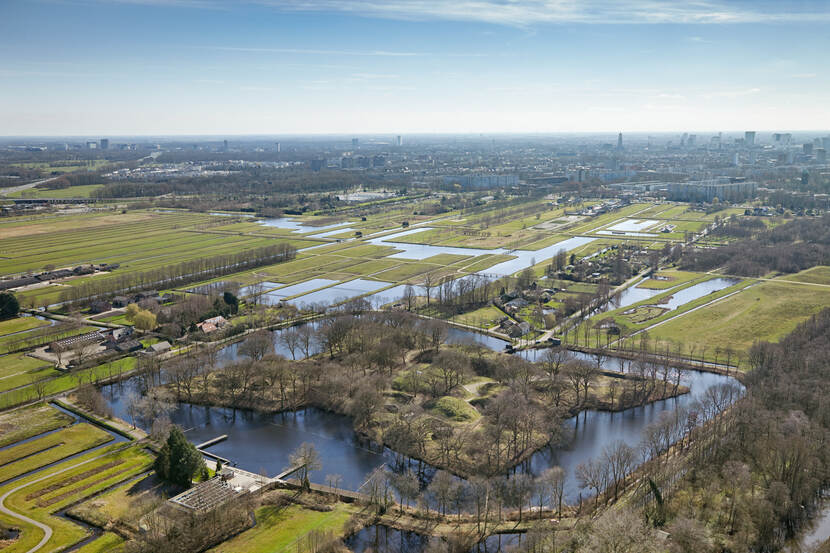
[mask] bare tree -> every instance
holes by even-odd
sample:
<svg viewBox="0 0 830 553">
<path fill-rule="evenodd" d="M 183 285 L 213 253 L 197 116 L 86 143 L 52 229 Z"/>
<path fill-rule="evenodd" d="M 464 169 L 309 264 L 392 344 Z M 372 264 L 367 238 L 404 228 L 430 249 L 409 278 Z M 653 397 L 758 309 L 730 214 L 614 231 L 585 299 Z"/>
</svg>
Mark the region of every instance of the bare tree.
<svg viewBox="0 0 830 553">
<path fill-rule="evenodd" d="M 296 352 L 300 345 L 300 335 L 296 327 L 291 326 L 279 332 L 279 342 L 286 347 L 291 355 L 292 360 L 296 360 Z"/>
<path fill-rule="evenodd" d="M 322 466 L 318 452 L 312 443 L 304 442 L 295 450 L 289 456 L 289 461 L 293 467 L 300 467 L 301 482 L 303 487 L 307 489 L 310 485 L 308 475 L 310 471 L 319 470 Z"/>
</svg>

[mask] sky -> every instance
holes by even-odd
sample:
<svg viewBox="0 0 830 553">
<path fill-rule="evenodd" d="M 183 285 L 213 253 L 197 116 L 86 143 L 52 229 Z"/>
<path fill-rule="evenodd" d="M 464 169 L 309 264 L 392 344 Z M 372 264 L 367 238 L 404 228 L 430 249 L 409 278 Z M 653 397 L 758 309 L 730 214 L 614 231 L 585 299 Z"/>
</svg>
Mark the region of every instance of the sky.
<svg viewBox="0 0 830 553">
<path fill-rule="evenodd" d="M 830 128 L 830 5 L 827 0 L 691 0 L 687 2 L 653 0 L 0 0 L 0 136 L 235 134 L 276 134 L 652 132 L 739 130 L 821 130 Z"/>
</svg>

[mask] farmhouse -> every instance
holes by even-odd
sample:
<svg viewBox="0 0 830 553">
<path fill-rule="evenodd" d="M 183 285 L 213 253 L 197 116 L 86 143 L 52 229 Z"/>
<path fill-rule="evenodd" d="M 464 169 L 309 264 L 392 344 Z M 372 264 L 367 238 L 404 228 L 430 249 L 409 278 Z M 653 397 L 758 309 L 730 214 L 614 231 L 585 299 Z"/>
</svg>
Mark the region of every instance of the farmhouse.
<svg viewBox="0 0 830 553">
<path fill-rule="evenodd" d="M 206 334 L 213 332 L 218 329 L 223 327 L 227 324 L 227 320 L 221 316 L 217 316 L 205 320 L 195 326 L 200 330 Z"/>
<path fill-rule="evenodd" d="M 95 300 L 90 303 L 90 313 L 95 314 L 103 313 L 111 310 L 113 305 L 108 302 L 101 300 Z"/>
<path fill-rule="evenodd" d="M 171 345 L 168 341 L 163 341 L 152 345 L 147 348 L 144 353 L 150 355 L 154 355 L 166 352 L 171 349 Z"/>
</svg>

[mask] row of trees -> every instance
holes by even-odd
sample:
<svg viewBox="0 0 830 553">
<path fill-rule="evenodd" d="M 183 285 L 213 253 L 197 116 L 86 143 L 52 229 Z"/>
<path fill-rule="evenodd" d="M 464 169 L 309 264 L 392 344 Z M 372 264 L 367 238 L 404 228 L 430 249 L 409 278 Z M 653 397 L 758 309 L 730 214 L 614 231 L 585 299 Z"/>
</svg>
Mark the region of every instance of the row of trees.
<svg viewBox="0 0 830 553">
<path fill-rule="evenodd" d="M 152 270 L 140 272 L 122 271 L 105 278 L 90 279 L 80 285 L 67 287 L 61 296 L 61 301 L 72 303 L 154 288 L 179 286 L 192 282 L 206 280 L 227 274 L 236 273 L 258 267 L 287 261 L 296 258 L 296 249 L 286 242 L 270 246 L 234 253 L 200 258 L 176 264 L 165 265 Z"/>
</svg>

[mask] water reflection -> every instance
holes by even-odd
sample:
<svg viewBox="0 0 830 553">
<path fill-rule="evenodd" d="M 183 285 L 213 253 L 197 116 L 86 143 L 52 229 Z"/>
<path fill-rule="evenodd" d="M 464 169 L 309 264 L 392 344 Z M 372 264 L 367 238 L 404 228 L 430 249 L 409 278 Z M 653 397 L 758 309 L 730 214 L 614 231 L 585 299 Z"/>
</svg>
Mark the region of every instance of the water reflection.
<svg viewBox="0 0 830 553">
<path fill-rule="evenodd" d="M 312 442 L 321 454 L 323 468 L 310 474 L 313 482 L 326 484 L 326 474 L 340 474 L 343 479 L 341 486 L 352 490 L 360 488 L 372 472 L 384 463 L 389 467 L 418 464 L 385 448 L 366 442 L 354 433 L 350 418 L 314 409 L 273 415 L 248 411 L 196 406 L 181 404 L 171 413 L 171 420 L 185 429 L 189 440 L 199 443 L 223 434 L 228 434 L 228 440 L 211 447 L 211 452 L 234 461 L 243 468 L 256 472 L 263 470 L 270 475 L 276 474 L 288 465 L 288 455 L 303 442 Z M 546 448 L 535 453 L 523 468 L 536 476 L 551 466 L 561 466 L 566 472 L 566 499 L 573 503 L 582 492 L 574 475 L 577 465 L 599 456 L 605 446 L 619 440 L 635 448 L 639 446 L 643 428 L 659 419 L 661 413 L 691 405 L 715 385 L 738 382 L 731 377 L 696 371 L 683 371 L 681 383 L 692 390 L 689 394 L 614 413 L 589 410 L 566 422 L 573 431 L 573 437 L 566 447 Z M 126 399 L 130 393 L 137 393 L 138 379 L 132 379 L 123 383 L 105 386 L 103 392 L 115 415 L 126 420 L 130 420 Z M 503 349 L 505 342 L 488 336 L 454 328 L 449 331 L 448 343 L 477 342 L 498 351 Z M 238 358 L 237 343 L 222 349 L 219 362 L 226 363 Z M 603 364 L 605 369 L 620 370 L 620 360 L 608 357 Z M 421 467 L 423 471 L 421 484 L 427 484 L 434 471 L 428 467 Z M 285 352 L 278 343 L 279 332 L 274 332 L 278 352 Z M 573 353 L 577 357 L 594 360 L 586 354 Z"/>
</svg>

